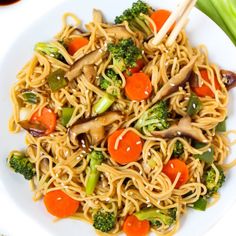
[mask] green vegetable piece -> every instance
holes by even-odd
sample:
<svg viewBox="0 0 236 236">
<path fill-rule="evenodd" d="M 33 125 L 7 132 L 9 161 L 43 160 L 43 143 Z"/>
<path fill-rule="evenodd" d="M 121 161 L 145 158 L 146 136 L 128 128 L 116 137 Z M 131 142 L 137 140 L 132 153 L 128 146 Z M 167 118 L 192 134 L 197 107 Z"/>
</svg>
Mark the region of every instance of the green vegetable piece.
<svg viewBox="0 0 236 236">
<path fill-rule="evenodd" d="M 103 96 L 95 105 L 94 103 L 93 109 L 96 114 L 100 114 L 103 113 L 108 110 L 110 106 L 114 103 L 115 99 L 114 96 L 113 96 L 109 94 L 105 94 L 105 96 Z"/>
<path fill-rule="evenodd" d="M 200 160 L 204 161 L 209 164 L 213 163 L 214 159 L 214 147 L 212 146 L 210 146 L 207 151 L 201 154 L 196 154 L 193 156 L 197 159 L 201 159 Z M 197 149 L 204 148 L 202 147 L 206 146 L 206 144 L 198 142 L 195 142 L 194 145 L 195 148 Z"/>
<path fill-rule="evenodd" d="M 150 10 L 151 12 L 151 7 L 147 4 L 142 1 L 138 0 L 137 2 L 133 3 L 132 7 L 125 10 L 122 14 L 122 15 L 116 17 L 115 19 L 115 23 L 118 24 L 123 23 L 121 22 L 127 21 L 131 29 L 136 32 L 138 31 L 144 34 L 145 37 L 147 37 L 152 34 L 149 23 L 147 22 L 146 22 L 145 18 L 140 15 L 141 13 L 147 15 L 149 15 Z"/>
<path fill-rule="evenodd" d="M 50 43 L 44 42 L 40 42 L 36 44 L 34 50 L 40 52 L 41 52 L 49 56 L 59 60 L 62 61 L 64 60 L 64 58 L 61 53 L 60 53 L 58 48 L 56 48 L 53 44 L 49 42 Z"/>
<path fill-rule="evenodd" d="M 134 214 L 139 220 L 147 220 L 153 222 L 153 223 L 158 225 L 159 224 L 155 221 L 159 221 L 168 226 L 170 226 L 175 222 L 176 218 L 176 208 L 166 209 L 150 208 L 146 208 Z"/>
<path fill-rule="evenodd" d="M 121 39 L 117 44 L 109 43 L 108 46 L 108 50 L 111 54 L 113 59 L 113 64 L 118 67 L 121 71 L 123 71 L 129 68 L 132 68 L 137 66 L 137 60 L 142 58 L 142 54 L 140 49 L 136 46 L 132 39 Z"/>
<path fill-rule="evenodd" d="M 13 153 L 11 157 L 10 156 L 9 164 L 10 166 L 15 172 L 20 174 L 23 175 L 26 180 L 31 180 L 36 173 L 35 166 L 34 164 L 29 161 L 29 160 L 24 154 L 19 152 L 20 153 Z"/>
<path fill-rule="evenodd" d="M 216 132 L 226 132 L 226 118 L 225 120 L 219 123 L 218 124 L 215 129 Z"/>
<path fill-rule="evenodd" d="M 201 109 L 202 107 L 202 103 L 198 97 L 199 96 L 197 96 L 193 93 L 192 93 L 189 100 L 187 108 L 187 113 L 189 116 L 193 116 L 197 114 Z"/>
<path fill-rule="evenodd" d="M 62 110 L 62 112 L 60 120 L 61 124 L 66 127 L 66 126 L 70 120 L 72 116 L 74 111 L 74 107 L 63 107 Z"/>
<path fill-rule="evenodd" d="M 216 184 L 215 178 L 216 180 L 216 173 L 213 167 L 211 167 L 205 171 L 204 175 L 203 176 L 203 181 L 205 184 L 207 188 L 207 192 L 206 197 L 208 198 L 212 197 L 215 193 L 217 193 L 222 186 L 225 181 L 225 175 L 222 168 L 220 166 L 216 166 L 219 172 L 219 178 Z"/>
<path fill-rule="evenodd" d="M 177 140 L 174 147 L 172 155 L 176 157 L 177 157 L 181 156 L 184 152 L 184 147 L 183 143 L 178 140 Z"/>
<path fill-rule="evenodd" d="M 92 151 L 88 156 L 90 160 L 90 171 L 86 185 L 86 193 L 87 195 L 91 195 L 94 191 L 96 186 L 99 179 L 100 173 L 97 169 L 97 166 L 102 164 L 101 163 L 103 162 L 104 158 L 102 152 L 96 151 Z"/>
<path fill-rule="evenodd" d="M 166 101 L 161 101 L 157 103 L 152 107 L 145 112 L 144 113 L 139 119 L 135 125 L 135 128 L 139 130 L 143 130 L 144 128 L 148 130 L 150 132 L 157 130 L 163 130 L 169 128 L 170 125 L 168 121 L 168 114 L 169 116 L 168 110 L 168 106 Z"/>
<path fill-rule="evenodd" d="M 101 209 L 102 210 L 97 211 L 93 216 L 93 224 L 94 228 L 103 232 L 108 232 L 114 228 L 116 223 L 116 217 L 114 213 L 112 212 L 107 212 Z"/>
<path fill-rule="evenodd" d="M 62 88 L 64 88 L 68 83 L 65 77 L 65 71 L 61 70 L 63 69 L 59 69 L 55 71 L 50 74 L 47 79 L 48 81 L 49 86 L 53 93 L 54 92 L 55 92 Z"/>
<path fill-rule="evenodd" d="M 23 99 L 24 102 L 32 104 L 36 104 L 39 103 L 39 97 L 33 92 L 29 90 L 24 90 L 24 92 L 23 90 L 19 96 Z"/>
<path fill-rule="evenodd" d="M 207 206 L 207 200 L 205 198 L 201 197 L 194 203 L 193 208 L 194 209 L 202 211 L 205 211 Z"/>
</svg>

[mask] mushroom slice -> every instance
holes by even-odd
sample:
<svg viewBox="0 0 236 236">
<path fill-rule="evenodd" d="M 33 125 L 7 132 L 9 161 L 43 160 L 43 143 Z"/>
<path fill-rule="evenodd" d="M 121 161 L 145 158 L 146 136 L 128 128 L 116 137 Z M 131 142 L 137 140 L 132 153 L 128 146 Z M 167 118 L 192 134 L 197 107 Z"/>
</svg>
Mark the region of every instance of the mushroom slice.
<svg viewBox="0 0 236 236">
<path fill-rule="evenodd" d="M 103 16 L 101 11 L 96 9 L 93 9 L 93 22 L 98 23 L 103 23 Z"/>
<path fill-rule="evenodd" d="M 93 65 L 85 65 L 82 70 L 82 73 L 83 71 L 85 77 L 89 82 L 93 83 L 94 79 L 95 80 L 97 73 L 96 67 Z"/>
<path fill-rule="evenodd" d="M 69 71 L 65 74 L 65 77 L 68 78 L 69 81 L 73 80 L 74 78 L 80 75 L 84 66 L 89 65 L 93 65 L 100 61 L 102 58 L 106 53 L 104 50 L 100 49 L 93 51 L 89 53 L 75 62 L 71 67 Z"/>
<path fill-rule="evenodd" d="M 105 137 L 105 128 L 108 124 L 109 125 L 118 120 L 121 120 L 123 116 L 118 112 L 108 112 L 103 115 L 92 118 L 94 119 L 89 119 L 85 120 L 81 123 L 73 125 L 69 130 L 69 136 L 70 140 L 74 145 L 78 145 L 77 136 L 83 133 L 89 134 L 91 138 L 91 145 L 95 145 L 102 141 Z"/>
<path fill-rule="evenodd" d="M 206 137 L 203 134 L 200 128 L 199 128 L 192 126 L 191 122 L 191 118 L 188 116 L 181 118 L 178 124 L 175 124 L 173 125 L 169 128 L 165 130 L 159 131 L 153 131 L 152 134 L 154 136 L 164 138 L 171 138 L 179 136 L 186 136 L 188 137 L 196 140 L 203 143 L 207 143 L 208 141 Z"/>
<path fill-rule="evenodd" d="M 17 123 L 21 126 L 21 127 L 27 131 L 34 137 L 39 137 L 44 136 L 46 131 L 46 127 L 42 125 L 37 123 L 33 123 L 27 120 L 23 120 Z"/>
<path fill-rule="evenodd" d="M 108 35 L 117 39 L 127 39 L 131 37 L 132 35 L 128 32 L 124 26 L 113 26 L 111 27 L 103 29 L 105 30 L 105 31 Z"/>
<path fill-rule="evenodd" d="M 158 91 L 156 95 L 153 99 L 153 103 L 155 103 L 165 97 L 178 90 L 179 87 L 184 85 L 188 80 L 192 72 L 193 68 L 198 56 L 194 56 L 186 66 L 181 69 L 179 73 L 174 76 Z"/>
<path fill-rule="evenodd" d="M 220 70 L 221 76 L 223 77 L 223 81 L 228 91 L 229 90 L 233 88 L 236 87 L 236 73 L 232 72 L 233 71 L 224 70 Z"/>
</svg>

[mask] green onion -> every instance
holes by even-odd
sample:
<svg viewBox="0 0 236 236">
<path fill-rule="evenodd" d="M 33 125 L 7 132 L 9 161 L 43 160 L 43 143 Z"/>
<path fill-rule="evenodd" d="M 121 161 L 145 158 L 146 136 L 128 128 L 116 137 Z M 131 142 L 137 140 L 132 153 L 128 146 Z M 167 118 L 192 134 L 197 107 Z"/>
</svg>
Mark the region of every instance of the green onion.
<svg viewBox="0 0 236 236">
<path fill-rule="evenodd" d="M 200 210 L 201 211 L 205 211 L 207 206 L 207 200 L 205 198 L 201 197 L 195 202 L 194 201 L 193 209 Z"/>
<path fill-rule="evenodd" d="M 63 126 L 66 126 L 70 120 L 73 114 L 74 110 L 74 108 L 72 107 L 64 107 L 62 108 L 62 112 L 61 116 L 60 121 Z"/>
<path fill-rule="evenodd" d="M 236 4 L 235 0 L 198 0 L 196 6 L 203 12 L 211 18 L 229 37 L 236 46 L 236 26 L 235 28 L 236 22 L 236 16 L 235 18 L 236 12 Z"/>
<path fill-rule="evenodd" d="M 65 77 L 65 71 L 61 70 L 63 69 L 59 69 L 55 71 L 50 74 L 47 79 L 48 81 L 49 86 L 53 93 L 54 92 L 55 92 L 60 89 L 65 87 L 67 84 L 68 83 Z"/>
<path fill-rule="evenodd" d="M 39 99 L 37 95 L 33 92 L 29 90 L 23 90 L 22 90 L 20 95 L 19 93 L 19 98 L 20 96 L 22 100 L 23 99 L 24 102 L 32 104 L 37 104 L 39 101 Z"/>
<path fill-rule="evenodd" d="M 216 132 L 226 132 L 226 118 L 225 120 L 219 123 L 218 124 L 215 129 Z"/>
<path fill-rule="evenodd" d="M 189 116 L 193 116 L 197 114 L 201 109 L 202 108 L 202 104 L 199 98 L 193 93 L 192 93 L 189 100 L 187 108 L 187 113 Z"/>
<path fill-rule="evenodd" d="M 93 107 L 93 109 L 96 114 L 100 114 L 104 112 L 114 103 L 115 99 L 112 95 L 108 94 L 107 94 L 101 98 Z"/>
<path fill-rule="evenodd" d="M 196 154 L 193 156 L 197 159 L 199 159 L 206 162 L 206 163 L 211 164 L 214 160 L 214 150 L 213 146 L 210 146 L 207 151 L 201 154 Z M 202 147 L 206 146 L 206 144 L 198 142 L 195 142 L 194 145 L 195 148 L 197 149 L 204 148 Z"/>
</svg>

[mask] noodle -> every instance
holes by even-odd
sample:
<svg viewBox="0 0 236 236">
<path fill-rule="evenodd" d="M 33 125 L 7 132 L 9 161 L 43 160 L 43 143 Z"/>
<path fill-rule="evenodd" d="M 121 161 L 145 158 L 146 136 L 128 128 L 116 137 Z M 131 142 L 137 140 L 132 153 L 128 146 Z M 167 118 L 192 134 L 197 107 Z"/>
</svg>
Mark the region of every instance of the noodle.
<svg viewBox="0 0 236 236">
<path fill-rule="evenodd" d="M 115 227 L 109 234 L 118 234 L 121 230 L 125 217 L 138 211 L 145 206 L 163 209 L 177 208 L 177 223 L 170 229 L 163 224 L 157 228 L 152 228 L 152 232 L 163 235 L 168 235 L 176 232 L 179 227 L 180 216 L 186 213 L 187 208 L 207 193 L 207 187 L 201 182 L 206 164 L 193 156 L 206 152 L 212 145 L 214 149 L 214 162 L 212 166 L 216 173 L 216 184 L 219 178 L 219 172 L 216 166 L 220 165 L 226 170 L 235 165 L 235 160 L 230 164 L 224 164 L 229 152 L 229 143 L 226 132 L 219 134 L 214 131 L 217 124 L 225 120 L 227 115 L 228 93 L 223 83 L 218 67 L 208 60 L 207 49 L 203 46 L 192 48 L 183 29 L 171 47 L 166 46 L 166 37 L 160 45 L 154 46 L 148 42 L 142 42 L 130 28 L 126 21 L 123 25 L 137 44 L 143 50 L 142 54 L 146 64 L 143 71 L 150 75 L 153 92 L 152 98 L 141 102 L 128 100 L 122 91 L 126 84 L 126 78 L 118 67 L 111 65 L 112 58 L 108 57 L 96 62 L 96 76 L 95 80 L 90 80 L 83 74 L 78 76 L 65 87 L 52 93 L 46 80 L 49 74 L 59 69 L 65 72 L 69 71 L 71 65 L 80 58 L 96 49 L 105 48 L 109 42 L 118 40 L 105 31 L 113 25 L 96 22 L 92 22 L 87 25 L 88 33 L 82 33 L 77 27 L 81 22 L 75 15 L 68 13 L 63 16 L 63 29 L 55 37 L 56 41 L 51 44 L 63 55 L 64 62 L 43 53 L 35 52 L 33 57 L 18 74 L 18 81 L 11 90 L 11 97 L 13 104 L 13 115 L 9 122 L 9 129 L 13 132 L 20 132 L 20 127 L 19 123 L 21 110 L 26 107 L 29 111 L 28 118 L 37 111 L 41 112 L 44 107 L 50 107 L 60 118 L 63 107 L 74 107 L 72 115 L 66 127 L 57 122 L 55 131 L 49 135 L 40 137 L 34 137 L 30 134 L 26 134 L 27 151 L 30 161 L 36 165 L 36 175 L 31 181 L 31 187 L 34 193 L 33 200 L 38 201 L 47 193 L 58 189 L 62 190 L 72 198 L 81 202 L 80 211 L 71 217 L 92 223 L 93 212 L 101 208 L 109 212 L 114 212 L 118 214 L 118 219 Z M 207 139 L 211 142 L 201 149 L 193 148 L 191 139 L 183 137 L 177 137 L 170 139 L 154 136 L 145 128 L 142 133 L 132 126 L 153 104 L 152 100 L 160 88 L 181 71 L 196 54 L 198 58 L 193 69 L 194 73 L 201 78 L 200 70 L 204 68 L 208 72 L 209 82 L 202 80 L 200 82 L 207 85 L 216 97 L 200 97 L 202 108 L 193 120 L 192 125 L 204 131 Z M 89 171 L 89 160 L 85 151 L 69 141 L 67 129 L 81 120 L 95 116 L 92 108 L 97 101 L 106 94 L 98 85 L 100 76 L 105 78 L 112 84 L 106 92 L 117 94 L 117 100 L 110 109 L 114 111 L 121 111 L 125 116 L 125 120 L 113 123 L 107 132 L 107 136 L 119 128 L 126 128 L 120 135 L 115 144 L 115 149 L 118 149 L 120 140 L 130 131 L 138 135 L 143 141 L 142 157 L 137 161 L 121 166 L 110 158 L 107 148 L 107 138 L 105 137 L 99 145 L 89 147 L 103 153 L 108 159 L 96 168 L 100 173 L 100 179 L 93 194 L 87 197 L 85 188 Z M 189 173 L 189 181 L 178 189 L 174 187 L 181 176 L 179 172 L 173 183 L 162 171 L 164 165 L 171 159 L 176 142 L 181 142 L 185 148 L 181 158 L 187 165 Z M 191 94 L 190 84 L 188 82 L 183 86 L 163 99 L 169 102 L 169 112 L 175 115 L 171 121 L 187 115 L 187 107 Z M 72 39 L 84 35 L 89 36 L 89 43 L 84 47 L 78 50 L 73 56 L 68 53 L 61 41 L 68 42 Z M 39 98 L 39 104 L 26 104 L 19 99 L 19 95 L 23 89 L 32 89 Z M 114 83 L 105 73 L 107 68 L 113 69 L 121 78 L 121 87 L 117 88 Z M 155 24 L 150 17 L 145 16 L 146 20 L 154 26 L 154 31 L 157 31 Z M 72 26 L 68 24 L 68 16 L 76 23 Z M 220 85 L 220 89 L 216 88 L 214 76 Z"/>
</svg>

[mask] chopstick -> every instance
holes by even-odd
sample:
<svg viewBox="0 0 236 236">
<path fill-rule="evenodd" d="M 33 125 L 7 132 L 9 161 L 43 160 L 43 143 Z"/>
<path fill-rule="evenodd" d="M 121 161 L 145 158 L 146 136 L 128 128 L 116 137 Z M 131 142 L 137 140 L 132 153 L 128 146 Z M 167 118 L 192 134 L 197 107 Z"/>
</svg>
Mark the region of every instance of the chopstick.
<svg viewBox="0 0 236 236">
<path fill-rule="evenodd" d="M 167 38 L 166 46 L 169 46 L 173 44 L 179 33 L 182 29 L 186 23 L 188 19 L 187 19 L 192 9 L 195 5 L 197 1 L 198 0 L 183 0 L 177 7 L 175 11 L 173 11 L 161 29 L 155 36 L 152 42 L 153 45 L 156 45 L 160 43 L 163 39 L 169 30 L 172 25 L 176 22 L 176 24 L 170 35 L 168 39 Z"/>
</svg>

